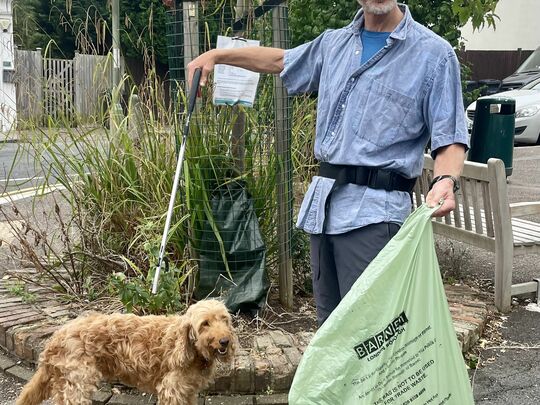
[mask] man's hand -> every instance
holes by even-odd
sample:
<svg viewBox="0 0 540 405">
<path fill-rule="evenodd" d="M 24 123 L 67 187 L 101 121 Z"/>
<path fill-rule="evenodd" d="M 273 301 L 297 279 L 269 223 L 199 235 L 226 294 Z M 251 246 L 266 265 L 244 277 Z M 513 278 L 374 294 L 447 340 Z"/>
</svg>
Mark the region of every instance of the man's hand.
<svg viewBox="0 0 540 405">
<path fill-rule="evenodd" d="M 438 149 L 437 148 L 434 164 L 434 169 L 433 174 L 434 178 L 441 175 L 451 175 L 458 179 L 464 165 L 465 153 L 465 146 L 461 144 L 452 144 Z M 456 205 L 455 196 L 453 191 L 454 181 L 450 178 L 443 178 L 435 183 L 426 197 L 426 202 L 429 207 L 435 207 L 443 199 L 443 204 L 438 210 L 433 213 L 433 217 L 441 217 L 446 215 L 450 212 L 455 209 Z"/>
<path fill-rule="evenodd" d="M 433 187 L 426 197 L 426 202 L 429 207 L 432 208 L 436 206 L 443 200 L 443 204 L 438 210 L 434 212 L 432 216 L 437 217 L 442 217 L 446 215 L 455 209 L 456 204 L 455 197 L 453 190 L 454 182 L 449 178 L 445 178 L 435 183 Z"/>
<path fill-rule="evenodd" d="M 188 72 L 188 88 L 192 88 L 191 87 L 193 80 L 194 73 L 197 68 L 201 69 L 200 87 L 204 87 L 208 79 L 209 74 L 213 71 L 216 63 L 216 50 L 212 50 L 202 54 L 190 62 L 189 62 L 187 66 Z"/>
</svg>

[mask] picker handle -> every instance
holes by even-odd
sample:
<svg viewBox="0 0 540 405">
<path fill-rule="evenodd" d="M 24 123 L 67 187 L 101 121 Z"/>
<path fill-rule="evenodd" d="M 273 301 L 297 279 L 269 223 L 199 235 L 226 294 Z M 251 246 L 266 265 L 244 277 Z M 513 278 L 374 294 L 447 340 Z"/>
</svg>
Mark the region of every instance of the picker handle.
<svg viewBox="0 0 540 405">
<path fill-rule="evenodd" d="M 153 294 L 157 293 L 159 278 L 162 264 L 164 260 L 168 233 L 170 228 L 175 199 L 181 174 L 186 145 L 186 141 L 189 131 L 189 122 L 194 109 L 201 75 L 201 69 L 197 68 L 194 73 L 193 81 L 189 93 L 188 106 L 182 141 L 180 148 L 175 174 L 173 182 L 173 186 L 170 198 L 165 225 L 162 237 L 157 265 L 153 280 L 152 289 Z"/>
<path fill-rule="evenodd" d="M 201 68 L 196 68 L 198 69 L 195 69 L 193 78 L 189 92 L 188 109 L 188 115 L 189 115 L 193 112 L 196 100 L 197 95 L 202 71 Z"/>
</svg>

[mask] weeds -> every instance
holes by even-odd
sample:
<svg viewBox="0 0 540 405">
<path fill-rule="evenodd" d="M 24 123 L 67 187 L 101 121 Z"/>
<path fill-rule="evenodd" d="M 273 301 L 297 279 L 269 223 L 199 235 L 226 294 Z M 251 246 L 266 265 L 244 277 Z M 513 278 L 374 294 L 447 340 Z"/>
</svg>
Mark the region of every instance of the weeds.
<svg viewBox="0 0 540 405">
<path fill-rule="evenodd" d="M 29 292 L 28 288 L 26 284 L 22 282 L 16 282 L 8 285 L 8 291 L 12 294 L 21 298 L 23 302 L 28 304 L 32 304 L 37 301 L 37 296 L 33 293 Z"/>
<path fill-rule="evenodd" d="M 450 240 L 448 240 L 443 243 L 441 241 L 437 240 L 435 244 L 440 267 L 441 275 L 445 283 L 452 284 L 462 281 L 466 275 L 467 266 L 471 259 L 471 255 L 469 249 L 458 244 Z"/>
</svg>

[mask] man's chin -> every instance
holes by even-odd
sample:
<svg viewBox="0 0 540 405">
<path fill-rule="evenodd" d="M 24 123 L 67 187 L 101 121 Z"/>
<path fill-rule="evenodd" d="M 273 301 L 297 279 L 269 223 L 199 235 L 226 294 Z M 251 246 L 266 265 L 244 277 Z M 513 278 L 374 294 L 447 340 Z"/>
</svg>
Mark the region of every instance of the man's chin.
<svg viewBox="0 0 540 405">
<path fill-rule="evenodd" d="M 384 15 L 390 13 L 395 7 L 397 3 L 396 2 L 392 2 L 385 4 L 374 4 L 370 2 L 363 2 L 360 4 L 364 3 L 363 6 L 364 12 L 371 14 L 378 15 Z"/>
</svg>

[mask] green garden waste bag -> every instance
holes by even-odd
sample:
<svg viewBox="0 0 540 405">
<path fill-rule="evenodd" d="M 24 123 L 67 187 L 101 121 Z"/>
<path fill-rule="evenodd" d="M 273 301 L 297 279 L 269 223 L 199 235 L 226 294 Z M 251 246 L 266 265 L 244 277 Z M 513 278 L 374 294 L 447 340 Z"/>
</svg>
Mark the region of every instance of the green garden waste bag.
<svg viewBox="0 0 540 405">
<path fill-rule="evenodd" d="M 435 248 L 430 215 L 437 209 L 423 205 L 413 212 L 396 235 L 371 263 L 316 334 L 305 352 L 297 370 L 289 395 L 289 404 L 296 405 L 310 404 L 325 405 L 388 405 L 439 405 L 443 404 L 460 405 L 474 404 L 469 379 L 453 326 L 441 278 Z"/>
<path fill-rule="evenodd" d="M 254 315 L 264 307 L 267 294 L 270 284 L 265 268 L 266 248 L 260 230 L 252 198 L 244 182 L 232 181 L 214 190 L 210 204 L 212 218 L 205 221 L 201 239 L 199 253 L 200 257 L 199 264 L 198 280 L 195 295 L 199 300 L 211 296 L 221 296 L 229 311 L 234 313 L 238 311 L 250 313 Z M 219 233 L 219 239 L 215 233 Z"/>
</svg>

